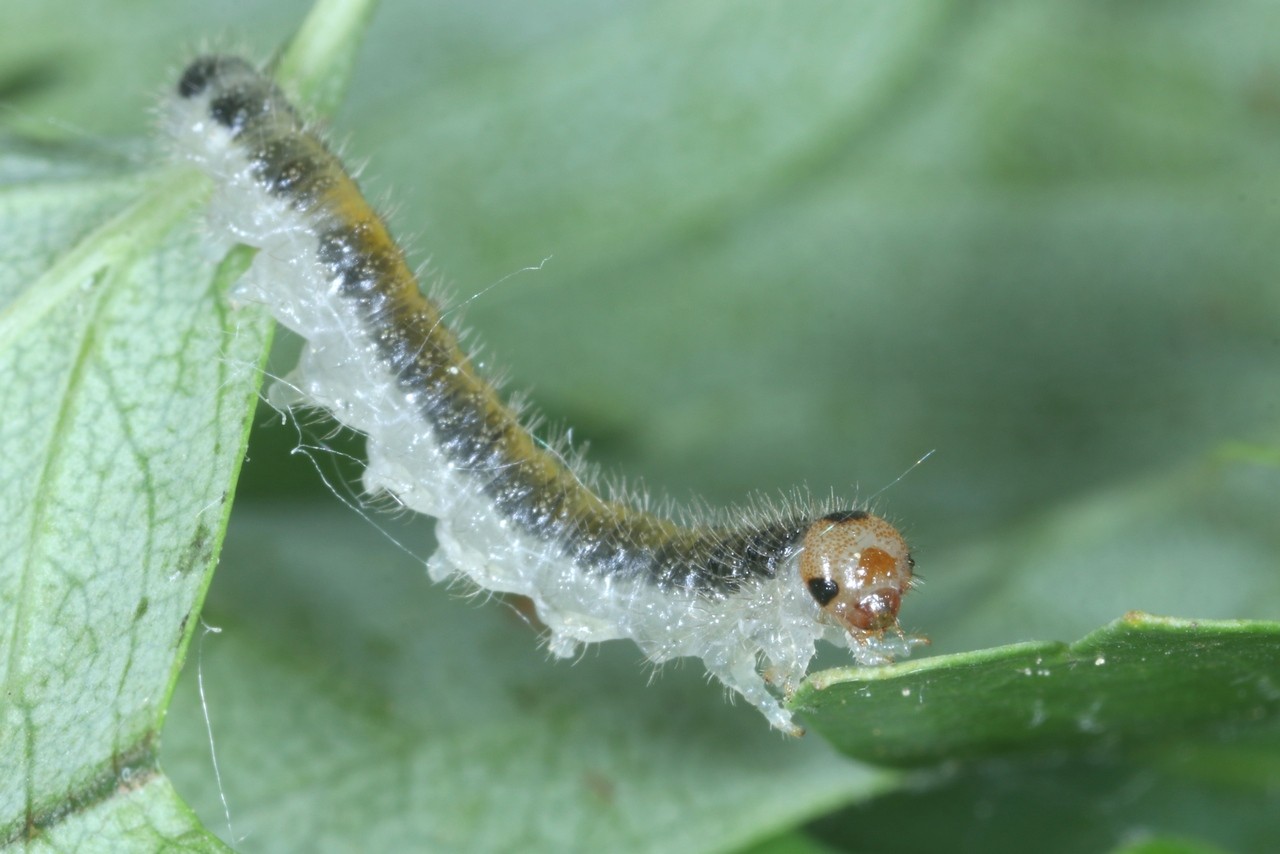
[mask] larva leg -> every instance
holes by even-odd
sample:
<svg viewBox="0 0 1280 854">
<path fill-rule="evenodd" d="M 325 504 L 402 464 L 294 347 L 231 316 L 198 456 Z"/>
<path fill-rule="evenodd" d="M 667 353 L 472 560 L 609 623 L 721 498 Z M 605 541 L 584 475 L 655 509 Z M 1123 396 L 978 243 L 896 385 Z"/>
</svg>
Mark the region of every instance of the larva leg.
<svg viewBox="0 0 1280 854">
<path fill-rule="evenodd" d="M 570 636 L 565 634 L 553 634 L 548 642 L 548 648 L 552 655 L 558 658 L 575 658 L 579 653 L 581 644 Z"/>
<path fill-rule="evenodd" d="M 785 664 L 772 663 L 762 671 L 762 676 L 765 682 L 782 693 L 784 697 L 789 699 L 795 692 L 805 675 L 809 658 L 804 658 Z"/>
<path fill-rule="evenodd" d="M 790 735 L 798 737 L 804 735 L 804 729 L 794 723 L 791 716 L 767 688 L 764 678 L 757 670 L 754 655 L 746 655 L 732 659 L 725 663 L 711 665 L 709 668 L 718 679 L 753 705 L 767 718 L 773 727 Z"/>
</svg>

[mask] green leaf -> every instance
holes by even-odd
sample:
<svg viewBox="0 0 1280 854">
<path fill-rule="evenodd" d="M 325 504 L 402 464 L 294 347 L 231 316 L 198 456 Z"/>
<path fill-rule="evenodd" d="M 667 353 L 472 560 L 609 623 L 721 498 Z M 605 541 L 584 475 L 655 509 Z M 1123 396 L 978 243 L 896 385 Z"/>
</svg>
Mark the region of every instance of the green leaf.
<svg viewBox="0 0 1280 854">
<path fill-rule="evenodd" d="M 301 27 L 281 54 L 273 69 L 274 78 L 291 96 L 294 104 L 305 108 L 313 115 L 328 116 L 337 110 L 347 89 L 360 43 L 352 34 L 365 32 L 378 0 L 317 0 Z"/>
<path fill-rule="evenodd" d="M 101 802 L 131 792 L 124 780 L 155 775 L 158 733 L 225 527 L 232 484 L 243 451 L 266 329 L 260 317 L 227 312 L 223 292 L 239 270 L 216 268 L 203 251 L 193 212 L 205 185 L 183 174 L 139 175 L 120 167 L 65 178 L 59 160 L 10 162 L 0 215 L 0 228 L 11 237 L 0 282 L 0 410 L 6 413 L 0 444 L 6 484 L 0 495 L 0 591 L 3 718 L 0 724 L 0 839 L 76 836 L 95 822 L 123 820 L 129 811 L 163 829 L 180 824 L 167 785 L 144 787 L 155 794 L 154 813 L 147 819 L 149 796 L 130 794 L 131 807 L 102 807 Z M 188 817 L 181 838 L 198 840 L 200 827 Z"/>
<path fill-rule="evenodd" d="M 1271 851 L 1278 839 L 1273 815 L 1274 787 L 1280 776 L 1273 774 L 1268 788 L 1199 779 L 1180 761 L 1183 748 L 1162 748 L 1163 761 L 1152 763 L 1150 756 L 1122 757 L 1111 751 L 1066 752 L 1034 759 L 1002 759 L 960 764 L 917 774 L 913 785 L 825 818 L 810 832 L 841 850 L 887 850 L 917 852 L 936 850 L 939 839 L 962 839 L 965 850 L 1022 852 L 1033 839 L 1035 850 L 1049 854 L 1110 850 L 1151 837 L 1192 840 L 1228 851 Z M 1280 745 L 1275 727 L 1262 737 L 1240 737 L 1234 744 L 1269 759 L 1274 770 Z"/>
<path fill-rule="evenodd" d="M 832 848 L 800 832 L 792 832 L 762 842 L 742 850 L 741 854 L 833 854 L 837 849 Z"/>
<path fill-rule="evenodd" d="M 22 850 L 32 853 L 72 851 L 81 852 L 147 852 L 225 854 L 231 850 L 201 827 L 196 817 L 178 795 L 164 776 L 156 773 L 145 773 L 135 776 L 121 775 L 113 782 L 111 795 L 77 807 L 74 817 L 64 816 L 55 824 L 47 828 Z"/>
<path fill-rule="evenodd" d="M 1158 837 L 1143 840 L 1116 848 L 1113 854 L 1225 854 L 1224 849 L 1200 840 L 1191 840 L 1178 838 Z"/>
<path fill-rule="evenodd" d="M 230 310 L 226 293 L 247 267 L 249 254 L 237 249 L 220 261 L 212 256 L 197 212 L 209 193 L 209 181 L 177 166 L 140 169 L 130 160 L 14 141 L 3 149 L 0 215 L 4 263 L 0 269 L 0 408 L 6 414 L 0 440 L 4 488 L 0 495 L 0 611 L 4 616 L 0 653 L 0 840 L 79 850 L 221 849 L 158 773 L 158 733 L 220 549 L 261 376 L 270 326 L 260 312 Z"/>
<path fill-rule="evenodd" d="M 892 766 L 929 764 L 951 759 L 1102 744 L 1114 747 L 1169 739 L 1212 728 L 1220 732 L 1230 725 L 1273 719 L 1280 710 L 1280 623 L 1181 621 L 1133 613 L 1073 644 L 1029 643 L 939 657 L 877 669 L 828 670 L 810 677 L 792 702 L 814 728 L 851 756 Z"/>
</svg>

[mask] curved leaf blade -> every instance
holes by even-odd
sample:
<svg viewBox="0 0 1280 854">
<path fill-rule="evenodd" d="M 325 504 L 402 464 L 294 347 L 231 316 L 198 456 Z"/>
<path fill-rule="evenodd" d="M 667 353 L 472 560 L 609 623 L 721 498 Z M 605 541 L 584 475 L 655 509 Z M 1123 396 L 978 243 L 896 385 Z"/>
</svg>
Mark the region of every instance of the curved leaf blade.
<svg viewBox="0 0 1280 854">
<path fill-rule="evenodd" d="M 176 167 L 141 173 L 130 162 L 13 141 L 0 150 L 0 257 L 0 372 L 7 380 L 0 388 L 0 451 L 5 467 L 0 500 L 0 697 L 0 839 L 58 845 L 114 823 L 114 832 L 86 837 L 112 850 L 156 848 L 131 836 L 127 825 L 151 825 L 169 847 L 206 850 L 219 847 L 158 773 L 158 733 L 220 549 L 257 396 L 271 326 L 261 311 L 229 308 L 226 291 L 248 265 L 249 253 L 236 248 L 219 260 L 195 211 L 208 195 L 208 180 Z M 346 26 L 311 27 L 290 47 L 289 57 L 349 56 L 368 16 L 367 0 L 334 0 L 321 8 Z M 325 85 L 337 93 L 350 61 L 310 72 L 326 79 L 318 82 L 295 68 L 293 83 Z"/>
<path fill-rule="evenodd" d="M 233 271 L 218 271 L 203 249 L 199 228 L 188 215 L 201 197 L 202 183 L 172 172 L 151 183 L 123 172 L 85 181 L 14 180 L 5 189 L 4 230 L 18 220 L 45 240 L 46 254 L 8 267 L 0 288 L 0 372 L 9 379 L 0 390 L 0 407 L 7 414 L 0 440 L 7 475 L 0 496 L 0 598 L 6 618 L 0 646 L 4 708 L 0 742 L 0 838 L 29 837 L 105 791 L 101 780 L 154 771 L 157 733 L 225 527 L 231 489 L 247 436 L 267 327 L 255 312 L 228 312 L 222 293 Z"/>
<path fill-rule="evenodd" d="M 1027 643 L 919 660 L 877 669 L 857 668 L 829 670 L 809 677 L 792 702 L 809 724 L 850 756 L 883 764 L 909 766 L 965 758 L 1076 747 L 1092 744 L 1128 745 L 1163 740 L 1212 727 L 1218 730 L 1270 718 L 1280 712 L 1280 623 L 1256 621 L 1192 621 L 1132 613 L 1074 643 Z"/>
</svg>

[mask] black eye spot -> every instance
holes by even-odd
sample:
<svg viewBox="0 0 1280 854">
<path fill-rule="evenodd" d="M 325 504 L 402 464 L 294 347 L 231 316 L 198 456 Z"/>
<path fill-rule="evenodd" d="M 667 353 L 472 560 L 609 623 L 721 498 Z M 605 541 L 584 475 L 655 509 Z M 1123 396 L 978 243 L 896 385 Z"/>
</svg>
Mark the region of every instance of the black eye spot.
<svg viewBox="0 0 1280 854">
<path fill-rule="evenodd" d="M 820 606 L 825 606 L 831 602 L 839 593 L 840 589 L 838 584 L 832 580 L 824 578 L 814 578 L 809 581 L 807 585 L 810 593 Z"/>
</svg>

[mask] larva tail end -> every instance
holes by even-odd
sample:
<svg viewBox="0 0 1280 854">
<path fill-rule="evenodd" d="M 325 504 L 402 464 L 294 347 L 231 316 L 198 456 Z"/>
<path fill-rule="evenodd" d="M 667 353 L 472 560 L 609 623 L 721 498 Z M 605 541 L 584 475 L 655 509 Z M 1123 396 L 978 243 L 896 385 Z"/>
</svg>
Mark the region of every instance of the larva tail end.
<svg viewBox="0 0 1280 854">
<path fill-rule="evenodd" d="M 188 99 L 199 96 L 229 77 L 257 77 L 257 71 L 246 61 L 237 57 L 214 55 L 203 55 L 190 62 L 180 77 L 176 92 L 181 98 Z"/>
</svg>

